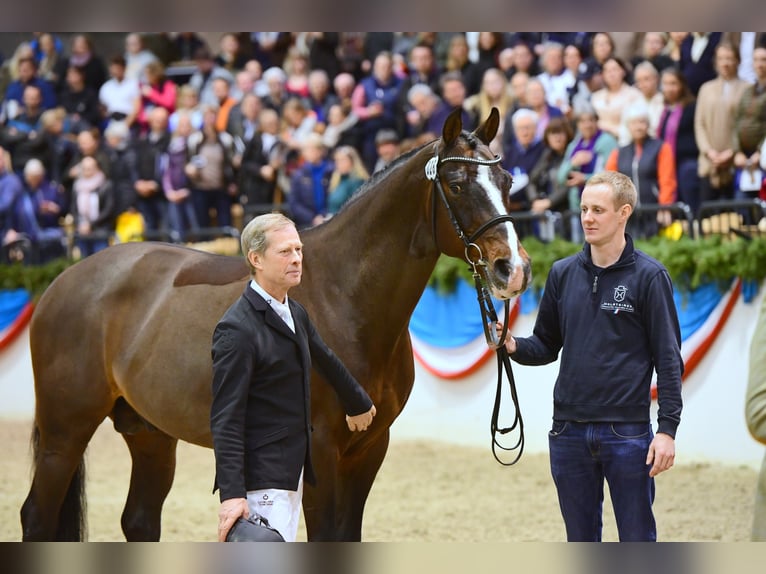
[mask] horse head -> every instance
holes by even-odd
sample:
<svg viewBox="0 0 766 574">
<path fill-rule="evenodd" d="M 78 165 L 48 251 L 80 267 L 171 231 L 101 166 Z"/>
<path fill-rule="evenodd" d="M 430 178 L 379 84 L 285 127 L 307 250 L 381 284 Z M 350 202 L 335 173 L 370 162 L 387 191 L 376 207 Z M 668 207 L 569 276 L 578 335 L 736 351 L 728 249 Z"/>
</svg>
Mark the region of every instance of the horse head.
<svg viewBox="0 0 766 574">
<path fill-rule="evenodd" d="M 486 121 L 471 133 L 462 131 L 461 109 L 457 109 L 451 113 L 445 122 L 441 139 L 436 141 L 435 154 L 426 166 L 426 178 L 433 180 L 432 217 L 434 238 L 441 251 L 453 257 L 465 258 L 473 264 L 478 263 L 482 266 L 487 283 L 496 299 L 508 299 L 525 291 L 530 279 L 530 258 L 520 242 L 509 213 L 509 193 L 513 177 L 500 165 L 500 157 L 492 153 L 489 146 L 499 127 L 499 112 L 494 107 Z"/>
</svg>

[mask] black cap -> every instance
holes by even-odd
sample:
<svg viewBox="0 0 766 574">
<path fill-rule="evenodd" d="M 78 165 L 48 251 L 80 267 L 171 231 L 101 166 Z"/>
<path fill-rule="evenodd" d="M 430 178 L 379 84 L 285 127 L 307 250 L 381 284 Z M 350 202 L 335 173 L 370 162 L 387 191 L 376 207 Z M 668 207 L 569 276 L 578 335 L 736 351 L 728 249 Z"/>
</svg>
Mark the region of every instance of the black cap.
<svg viewBox="0 0 766 574">
<path fill-rule="evenodd" d="M 193 55 L 193 59 L 197 61 L 202 60 L 213 60 L 214 57 L 207 46 L 198 46 L 194 51 Z"/>
<path fill-rule="evenodd" d="M 593 58 L 588 58 L 579 64 L 577 79 L 585 81 L 591 79 L 595 74 L 601 73 L 602 69 L 598 61 Z"/>
<path fill-rule="evenodd" d="M 382 129 L 377 132 L 375 139 L 375 145 L 381 145 L 385 143 L 399 143 L 400 139 L 396 131 L 392 129 Z"/>
</svg>

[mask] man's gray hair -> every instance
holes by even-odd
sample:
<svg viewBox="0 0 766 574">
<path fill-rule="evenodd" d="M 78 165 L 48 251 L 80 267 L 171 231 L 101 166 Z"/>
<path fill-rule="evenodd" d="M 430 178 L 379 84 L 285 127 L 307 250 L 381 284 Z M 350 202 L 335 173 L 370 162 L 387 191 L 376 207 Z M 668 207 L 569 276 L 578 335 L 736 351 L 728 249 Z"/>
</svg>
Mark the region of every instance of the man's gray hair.
<svg viewBox="0 0 766 574">
<path fill-rule="evenodd" d="M 287 81 L 287 75 L 281 68 L 276 66 L 272 66 L 263 72 L 262 79 L 267 82 L 271 80 L 276 80 L 283 84 Z"/>
<path fill-rule="evenodd" d="M 409 89 L 407 94 L 408 102 L 412 103 L 413 99 L 418 96 L 424 96 L 430 98 L 434 97 L 435 94 L 429 85 L 420 83 L 415 84 Z"/>
<path fill-rule="evenodd" d="M 637 101 L 628 105 L 624 110 L 622 116 L 622 121 L 627 122 L 634 120 L 640 119 L 648 122 L 650 118 L 650 111 L 648 105 L 643 101 Z"/>
<path fill-rule="evenodd" d="M 38 158 L 33 158 L 28 160 L 24 168 L 23 172 L 25 176 L 34 175 L 45 175 L 45 168 L 43 164 Z"/>
<path fill-rule="evenodd" d="M 519 121 L 523 119 L 529 119 L 533 121 L 536 126 L 539 121 L 539 114 L 533 110 L 526 108 L 520 108 L 514 112 L 511 118 L 512 124 L 515 128 Z"/>
<path fill-rule="evenodd" d="M 249 222 L 243 230 L 240 238 L 241 244 L 241 249 L 246 258 L 250 251 L 260 254 L 264 253 L 268 246 L 267 236 L 268 232 L 280 229 L 289 226 L 295 227 L 295 223 L 291 219 L 280 213 L 267 213 L 256 217 Z M 248 265 L 251 266 L 251 272 L 254 271 L 248 259 Z"/>
<path fill-rule="evenodd" d="M 645 60 L 636 65 L 634 69 L 634 73 L 645 70 L 651 73 L 654 77 L 659 77 L 659 73 L 656 67 L 649 61 Z"/>
</svg>

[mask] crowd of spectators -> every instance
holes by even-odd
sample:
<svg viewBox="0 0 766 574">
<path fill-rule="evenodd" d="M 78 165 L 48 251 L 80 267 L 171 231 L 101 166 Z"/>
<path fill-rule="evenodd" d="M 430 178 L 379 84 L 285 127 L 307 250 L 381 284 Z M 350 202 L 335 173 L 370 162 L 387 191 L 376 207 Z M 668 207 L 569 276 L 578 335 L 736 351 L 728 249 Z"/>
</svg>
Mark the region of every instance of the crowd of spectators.
<svg viewBox="0 0 766 574">
<path fill-rule="evenodd" d="M 626 172 L 639 187 L 640 204 L 686 203 L 694 213 L 704 200 L 757 197 L 762 192 L 766 162 L 766 33 L 606 33 L 493 33 L 224 33 L 213 46 L 197 33 L 126 34 L 120 54 L 98 54 L 88 34 L 77 34 L 65 42 L 54 33 L 32 33 L 0 67 L 0 239 L 5 247 L 23 240 L 35 245 L 40 261 L 65 253 L 65 222 L 68 217 L 81 257 L 141 233 L 164 233 L 181 240 L 197 229 L 233 225 L 232 208 L 238 205 L 247 217 L 278 208 L 289 213 L 302 229 L 334 216 L 371 173 L 384 168 L 397 155 L 439 136 L 444 119 L 454 108 L 462 108 L 464 128 L 471 130 L 495 107 L 500 111 L 500 130 L 491 145 L 515 179 L 510 198 L 514 211 L 560 213 L 563 234 L 578 241 L 579 196 L 589 176 L 605 168 Z M 662 212 L 643 232 L 653 233 L 670 221 Z"/>
</svg>

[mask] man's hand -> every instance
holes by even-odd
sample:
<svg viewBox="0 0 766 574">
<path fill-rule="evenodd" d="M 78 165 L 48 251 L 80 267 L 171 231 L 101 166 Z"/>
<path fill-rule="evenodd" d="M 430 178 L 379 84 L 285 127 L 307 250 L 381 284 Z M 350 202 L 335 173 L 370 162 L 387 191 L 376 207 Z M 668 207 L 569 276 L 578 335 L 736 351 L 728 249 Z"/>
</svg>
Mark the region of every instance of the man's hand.
<svg viewBox="0 0 766 574">
<path fill-rule="evenodd" d="M 505 341 L 504 341 L 506 349 L 509 355 L 515 353 L 516 349 L 516 343 L 515 339 L 511 336 L 510 332 L 507 332 L 506 335 Z M 499 321 L 496 324 L 496 335 L 498 339 L 502 336 L 503 323 Z"/>
<path fill-rule="evenodd" d="M 359 415 L 353 416 L 346 415 L 346 419 L 348 426 L 351 431 L 363 431 L 367 429 L 372 422 L 373 419 L 376 414 L 376 409 L 374 405 L 365 413 Z"/>
<path fill-rule="evenodd" d="M 667 227 L 672 224 L 672 216 L 670 211 L 666 210 L 659 210 L 656 215 L 656 220 L 661 227 Z"/>
<path fill-rule="evenodd" d="M 222 501 L 219 509 L 218 538 L 218 542 L 225 542 L 227 534 L 231 528 L 240 517 L 244 518 L 248 518 L 250 514 L 248 503 L 246 498 L 235 498 Z"/>
<path fill-rule="evenodd" d="M 646 460 L 646 464 L 653 464 L 649 473 L 650 477 L 656 476 L 662 472 L 671 468 L 674 464 L 675 450 L 675 445 L 674 438 L 667 434 L 663 433 L 657 433 L 650 444 Z"/>
<path fill-rule="evenodd" d="M 570 187 L 574 187 L 583 185 L 586 181 L 586 177 L 584 173 L 576 171 L 570 171 L 566 181 L 566 185 Z"/>
<path fill-rule="evenodd" d="M 158 191 L 158 187 L 157 182 L 150 180 L 138 180 L 134 185 L 136 192 L 142 197 L 149 197 Z"/>
<path fill-rule="evenodd" d="M 571 164 L 576 167 L 582 166 L 591 162 L 593 158 L 593 152 L 585 150 L 579 150 L 573 154 L 570 160 Z"/>
</svg>

